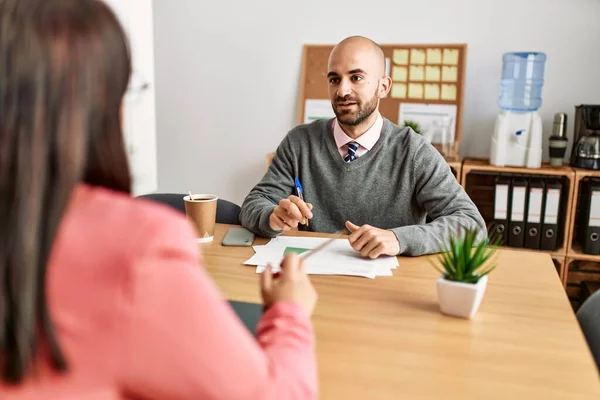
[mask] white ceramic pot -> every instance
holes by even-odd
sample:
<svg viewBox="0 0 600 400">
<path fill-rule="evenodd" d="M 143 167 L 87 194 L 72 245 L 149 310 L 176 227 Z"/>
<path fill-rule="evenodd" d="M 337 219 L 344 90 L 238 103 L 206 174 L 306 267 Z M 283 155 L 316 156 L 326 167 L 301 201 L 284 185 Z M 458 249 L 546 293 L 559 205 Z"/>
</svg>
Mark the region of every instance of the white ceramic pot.
<svg viewBox="0 0 600 400">
<path fill-rule="evenodd" d="M 451 281 L 440 277 L 437 281 L 438 298 L 441 312 L 445 314 L 468 319 L 472 318 L 478 310 L 484 295 L 487 286 L 488 276 L 486 275 L 475 284 L 471 284 Z"/>
</svg>

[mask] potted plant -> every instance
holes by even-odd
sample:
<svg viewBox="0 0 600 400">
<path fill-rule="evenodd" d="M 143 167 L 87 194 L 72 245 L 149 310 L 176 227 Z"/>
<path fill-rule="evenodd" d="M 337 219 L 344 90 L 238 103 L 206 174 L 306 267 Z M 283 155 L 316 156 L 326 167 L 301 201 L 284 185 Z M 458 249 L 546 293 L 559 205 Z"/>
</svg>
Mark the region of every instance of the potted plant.
<svg viewBox="0 0 600 400">
<path fill-rule="evenodd" d="M 405 120 L 403 124 L 405 128 L 407 126 L 413 129 L 416 133 L 421 134 L 421 128 L 418 122 L 410 120 Z"/>
<path fill-rule="evenodd" d="M 478 230 L 466 230 L 464 235 L 450 236 L 450 248 L 440 254 L 438 258 L 441 268 L 434 264 L 435 268 L 442 274 L 437 281 L 437 289 L 441 312 L 445 314 L 470 319 L 475 315 L 482 301 L 487 285 L 488 275 L 497 266 L 492 259 L 496 249 L 497 243 L 491 244 L 487 240 L 482 240 L 475 246 Z"/>
<path fill-rule="evenodd" d="M 433 131 L 429 130 L 423 130 L 420 124 L 416 121 L 409 120 L 405 120 L 403 123 L 404 127 L 409 127 L 418 134 L 422 135 L 425 140 L 430 143 L 431 143 L 433 134 Z"/>
</svg>

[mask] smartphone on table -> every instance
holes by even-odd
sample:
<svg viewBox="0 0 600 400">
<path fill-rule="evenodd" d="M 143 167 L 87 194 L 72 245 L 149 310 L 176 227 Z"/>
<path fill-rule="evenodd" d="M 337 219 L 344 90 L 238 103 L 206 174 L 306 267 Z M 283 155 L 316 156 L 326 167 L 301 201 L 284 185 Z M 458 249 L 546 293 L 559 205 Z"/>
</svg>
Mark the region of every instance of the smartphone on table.
<svg viewBox="0 0 600 400">
<path fill-rule="evenodd" d="M 230 228 L 226 233 L 223 239 L 221 244 L 224 246 L 251 246 L 255 238 L 255 234 L 245 228 L 241 227 L 237 227 L 235 228 Z"/>
</svg>

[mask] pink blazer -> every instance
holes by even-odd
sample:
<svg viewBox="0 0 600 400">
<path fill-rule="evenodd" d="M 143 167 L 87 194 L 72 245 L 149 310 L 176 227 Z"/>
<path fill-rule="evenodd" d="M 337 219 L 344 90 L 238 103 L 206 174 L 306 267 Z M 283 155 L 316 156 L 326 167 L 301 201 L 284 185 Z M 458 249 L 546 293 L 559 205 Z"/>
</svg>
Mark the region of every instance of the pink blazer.
<svg viewBox="0 0 600 400">
<path fill-rule="evenodd" d="M 35 373 L 18 387 L 9 387 L 0 381 L 0 399 L 40 399 L 85 398 L 84 393 L 118 393 L 120 398 L 145 399 L 308 399 L 317 397 L 317 378 L 313 331 L 310 320 L 299 306 L 283 302 L 275 304 L 265 313 L 258 326 L 258 339 L 253 338 L 236 316 L 202 266 L 194 232 L 185 217 L 166 207 L 99 188 L 82 185 L 74 191 L 70 205 L 60 227 L 48 268 L 48 301 L 57 336 L 69 365 L 68 373 L 58 375 L 49 368 L 45 352 L 40 358 Z"/>
</svg>

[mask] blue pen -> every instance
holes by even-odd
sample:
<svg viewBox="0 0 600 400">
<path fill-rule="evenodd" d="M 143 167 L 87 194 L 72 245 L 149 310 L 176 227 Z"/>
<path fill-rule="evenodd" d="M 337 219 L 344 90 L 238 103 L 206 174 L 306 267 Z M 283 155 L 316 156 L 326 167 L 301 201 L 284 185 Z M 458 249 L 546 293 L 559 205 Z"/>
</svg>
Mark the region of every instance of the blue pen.
<svg viewBox="0 0 600 400">
<path fill-rule="evenodd" d="M 298 178 L 296 176 L 295 181 L 296 195 L 303 201 L 304 201 L 303 194 L 303 188 Z M 305 224 L 308 228 L 308 219 L 306 219 L 306 222 Z"/>
</svg>

